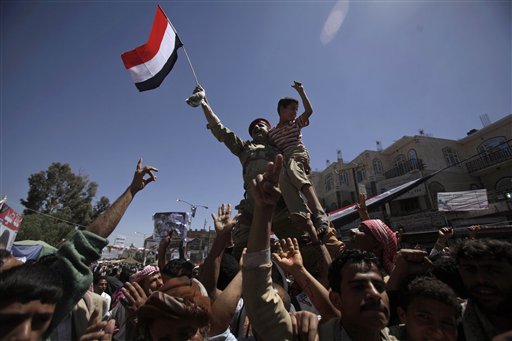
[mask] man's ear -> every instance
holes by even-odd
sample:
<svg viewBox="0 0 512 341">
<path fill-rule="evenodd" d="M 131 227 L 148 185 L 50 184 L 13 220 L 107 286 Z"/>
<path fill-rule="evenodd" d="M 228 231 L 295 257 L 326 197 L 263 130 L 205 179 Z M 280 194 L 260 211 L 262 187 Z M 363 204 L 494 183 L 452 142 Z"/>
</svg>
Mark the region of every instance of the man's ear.
<svg viewBox="0 0 512 341">
<path fill-rule="evenodd" d="M 406 323 L 406 311 L 401 307 L 397 307 L 397 313 L 401 323 L 404 324 Z"/>
<path fill-rule="evenodd" d="M 341 311 L 342 303 L 341 295 L 338 293 L 331 290 L 329 293 L 329 298 L 332 303 L 335 307 L 337 309 L 340 311 Z"/>
</svg>

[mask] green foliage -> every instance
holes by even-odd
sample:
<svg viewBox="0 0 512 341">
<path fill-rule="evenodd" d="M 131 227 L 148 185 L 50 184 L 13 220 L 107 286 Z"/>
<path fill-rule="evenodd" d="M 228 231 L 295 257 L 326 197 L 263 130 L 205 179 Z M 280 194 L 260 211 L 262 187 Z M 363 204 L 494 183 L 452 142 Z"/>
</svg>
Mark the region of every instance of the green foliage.
<svg viewBox="0 0 512 341">
<path fill-rule="evenodd" d="M 42 240 L 53 246 L 57 247 L 60 241 L 70 232 L 74 229 L 72 225 L 62 222 L 50 217 L 38 214 L 31 214 L 29 215 L 25 215 L 21 228 L 16 236 L 16 240 Z"/>
<path fill-rule="evenodd" d="M 110 206 L 109 198 L 101 197 L 93 207 L 92 201 L 96 194 L 98 184 L 90 181 L 87 176 L 73 174 L 69 164 L 51 163 L 47 170 L 32 174 L 28 179 L 29 187 L 27 199 L 22 199 L 21 203 L 26 207 L 24 211 L 24 220 L 16 240 L 32 239 L 37 240 L 43 240 L 54 246 L 77 225 L 86 226 Z M 70 222 L 66 223 L 52 217 Z M 43 213 L 50 216 L 35 213 L 37 212 Z"/>
</svg>

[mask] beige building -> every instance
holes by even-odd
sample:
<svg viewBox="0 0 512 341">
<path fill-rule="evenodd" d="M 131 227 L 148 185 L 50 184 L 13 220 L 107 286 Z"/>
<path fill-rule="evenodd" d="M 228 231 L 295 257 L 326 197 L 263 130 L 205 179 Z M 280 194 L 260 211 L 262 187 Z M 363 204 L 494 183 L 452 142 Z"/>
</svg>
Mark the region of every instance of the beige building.
<svg viewBox="0 0 512 341">
<path fill-rule="evenodd" d="M 384 207 L 370 213 L 372 217 L 385 219 L 393 229 L 403 225 L 407 232 L 431 231 L 448 224 L 461 229 L 473 224 L 498 225 L 512 220 L 512 200 L 506 196 L 512 194 L 512 114 L 501 119 L 478 130 L 474 129 L 465 137 L 459 140 L 453 140 L 433 137 L 422 134 L 414 136 L 404 136 L 385 149 L 375 151 L 365 150 L 349 162 L 344 162 L 340 156 L 336 162 L 329 162 L 323 171 L 313 172 L 311 178 L 323 206 L 330 212 L 354 203 L 359 193 L 365 193 L 370 197 L 384 192 L 407 182 L 435 172 L 441 169 L 446 169 L 422 184 L 397 198 Z M 486 189 L 490 208 L 484 210 L 460 212 L 438 212 L 437 207 L 437 193 L 475 190 Z M 337 227 L 343 230 L 354 227 L 359 221 Z"/>
</svg>

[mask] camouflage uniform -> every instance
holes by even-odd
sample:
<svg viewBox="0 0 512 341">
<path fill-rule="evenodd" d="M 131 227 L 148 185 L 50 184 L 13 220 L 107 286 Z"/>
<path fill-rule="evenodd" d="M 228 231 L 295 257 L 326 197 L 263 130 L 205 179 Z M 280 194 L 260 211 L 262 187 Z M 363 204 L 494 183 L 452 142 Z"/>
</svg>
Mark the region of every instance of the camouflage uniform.
<svg viewBox="0 0 512 341">
<path fill-rule="evenodd" d="M 239 158 L 243 168 L 244 191 L 244 197 L 235 208 L 241 213 L 238 224 L 234 227 L 233 236 L 234 245 L 233 255 L 239 258 L 244 247 L 246 247 L 254 208 L 254 200 L 252 194 L 251 181 L 259 174 L 264 173 L 268 162 L 273 161 L 278 153 L 278 150 L 270 144 L 257 143 L 253 141 L 243 140 L 219 122 L 213 126 L 207 125 L 217 140 L 225 144 L 230 151 Z M 288 216 L 288 210 L 282 198 L 277 206 L 273 216 L 273 230 L 279 238 L 292 237 L 300 237 L 301 233 L 294 229 Z M 289 206 L 300 205 L 304 204 L 298 201 L 295 203 L 290 201 Z"/>
</svg>

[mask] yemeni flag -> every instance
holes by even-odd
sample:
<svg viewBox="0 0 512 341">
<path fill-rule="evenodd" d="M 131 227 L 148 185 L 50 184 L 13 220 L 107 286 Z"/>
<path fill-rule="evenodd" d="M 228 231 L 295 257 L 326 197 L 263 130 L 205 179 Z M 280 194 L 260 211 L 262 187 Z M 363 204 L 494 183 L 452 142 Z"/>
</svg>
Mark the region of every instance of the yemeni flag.
<svg viewBox="0 0 512 341">
<path fill-rule="evenodd" d="M 411 181 L 394 188 L 378 195 L 367 199 L 365 202 L 368 209 L 384 205 L 386 203 L 394 199 L 408 191 L 423 183 L 443 170 L 439 170 L 431 174 Z M 355 204 L 333 211 L 329 213 L 330 219 L 335 227 L 339 228 L 344 224 L 351 222 L 359 217 Z"/>
<path fill-rule="evenodd" d="M 153 89 L 158 87 L 174 66 L 178 56 L 176 51 L 183 45 L 163 10 L 158 6 L 150 35 L 147 43 L 136 48 L 121 55 L 124 64 L 139 91 L 144 91 Z"/>
</svg>

